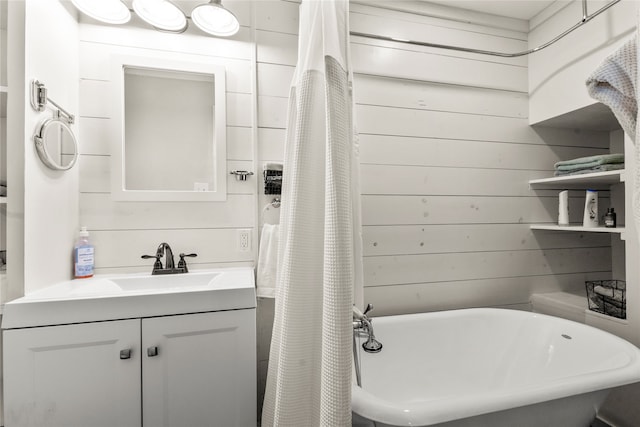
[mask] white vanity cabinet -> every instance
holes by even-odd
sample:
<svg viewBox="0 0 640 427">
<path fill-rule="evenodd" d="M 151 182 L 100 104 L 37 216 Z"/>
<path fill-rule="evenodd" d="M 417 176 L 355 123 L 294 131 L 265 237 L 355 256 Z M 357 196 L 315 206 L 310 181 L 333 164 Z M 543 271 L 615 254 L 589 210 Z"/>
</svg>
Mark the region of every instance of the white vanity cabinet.
<svg viewBox="0 0 640 427">
<path fill-rule="evenodd" d="M 247 309 L 19 329 L 4 330 L 5 414 L 5 426 L 111 427 L 115 426 L 244 427 L 256 425 L 255 308 Z"/>
<path fill-rule="evenodd" d="M 5 426 L 43 426 L 87 427 L 139 426 L 141 418 L 140 350 L 140 319 L 8 330 L 4 332 L 4 381 L 6 393 L 4 402 Z M 120 359 L 120 351 L 131 348 L 130 359 Z"/>
<path fill-rule="evenodd" d="M 255 339 L 255 309 L 248 309 L 142 319 L 142 393 L 143 425 L 147 427 L 192 426 L 247 427 L 256 425 L 256 362 Z"/>
</svg>

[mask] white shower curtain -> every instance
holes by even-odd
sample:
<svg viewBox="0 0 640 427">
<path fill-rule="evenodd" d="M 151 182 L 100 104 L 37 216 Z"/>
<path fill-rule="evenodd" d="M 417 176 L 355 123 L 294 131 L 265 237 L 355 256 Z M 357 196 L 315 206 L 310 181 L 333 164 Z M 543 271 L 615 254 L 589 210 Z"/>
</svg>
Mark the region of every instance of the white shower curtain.
<svg viewBox="0 0 640 427">
<path fill-rule="evenodd" d="M 274 323 L 262 420 L 262 426 L 296 427 L 315 426 L 351 426 L 352 322 L 352 304 L 361 294 L 360 236 L 357 146 L 353 126 L 351 78 L 348 48 L 348 0 L 303 0 L 300 9 L 300 21 L 298 61 L 290 92 L 281 212 L 279 254 Z"/>
</svg>

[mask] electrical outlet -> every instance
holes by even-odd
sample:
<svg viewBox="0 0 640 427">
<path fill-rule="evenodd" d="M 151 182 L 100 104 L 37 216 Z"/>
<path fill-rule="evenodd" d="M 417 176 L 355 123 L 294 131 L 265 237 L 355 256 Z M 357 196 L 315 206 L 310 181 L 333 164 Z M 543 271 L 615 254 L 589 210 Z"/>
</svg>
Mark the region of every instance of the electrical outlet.
<svg viewBox="0 0 640 427">
<path fill-rule="evenodd" d="M 239 230 L 238 235 L 238 247 L 241 252 L 246 252 L 250 250 L 251 248 L 251 237 L 250 230 L 244 229 L 243 230 Z"/>
<path fill-rule="evenodd" d="M 209 191 L 209 187 L 208 183 L 204 183 L 196 182 L 194 184 L 194 191 L 199 191 L 204 192 Z"/>
</svg>

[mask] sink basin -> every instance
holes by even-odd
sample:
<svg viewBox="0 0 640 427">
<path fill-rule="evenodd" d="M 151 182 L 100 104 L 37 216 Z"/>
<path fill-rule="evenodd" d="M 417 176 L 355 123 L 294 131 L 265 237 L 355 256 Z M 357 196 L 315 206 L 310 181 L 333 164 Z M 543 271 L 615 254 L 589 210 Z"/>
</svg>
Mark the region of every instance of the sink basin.
<svg viewBox="0 0 640 427">
<path fill-rule="evenodd" d="M 184 274 L 158 275 L 151 275 L 122 277 L 107 279 L 116 285 L 124 292 L 156 291 L 167 292 L 173 291 L 202 290 L 207 289 L 216 285 L 211 282 L 221 275 L 221 272 L 193 272 Z"/>
<path fill-rule="evenodd" d="M 5 304 L 1 327 L 5 329 L 145 317 L 150 317 L 189 313 L 251 308 L 256 308 L 255 283 L 253 269 L 248 267 L 219 269 L 195 270 L 185 274 L 158 275 L 154 276 L 148 273 L 111 275 L 98 275 L 89 279 L 70 280 L 58 283 Z"/>
</svg>

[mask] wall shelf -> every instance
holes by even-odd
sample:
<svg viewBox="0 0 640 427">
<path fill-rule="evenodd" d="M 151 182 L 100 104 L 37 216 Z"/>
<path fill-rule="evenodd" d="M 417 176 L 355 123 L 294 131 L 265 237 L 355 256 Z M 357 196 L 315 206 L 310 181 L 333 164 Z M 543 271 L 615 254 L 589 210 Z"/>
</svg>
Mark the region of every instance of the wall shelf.
<svg viewBox="0 0 640 427">
<path fill-rule="evenodd" d="M 603 226 L 597 227 L 585 227 L 579 224 L 562 226 L 555 224 L 532 224 L 529 229 L 536 230 L 541 230 L 564 231 L 585 232 L 616 233 L 623 234 L 626 228 L 622 227 L 608 228 Z"/>
<path fill-rule="evenodd" d="M 614 170 L 616 171 L 597 172 L 585 174 L 573 175 L 530 180 L 529 185 L 531 189 L 553 188 L 570 189 L 583 189 L 589 186 L 597 186 L 603 189 L 610 185 L 620 183 L 625 181 L 625 177 L 624 170 Z"/>
</svg>

